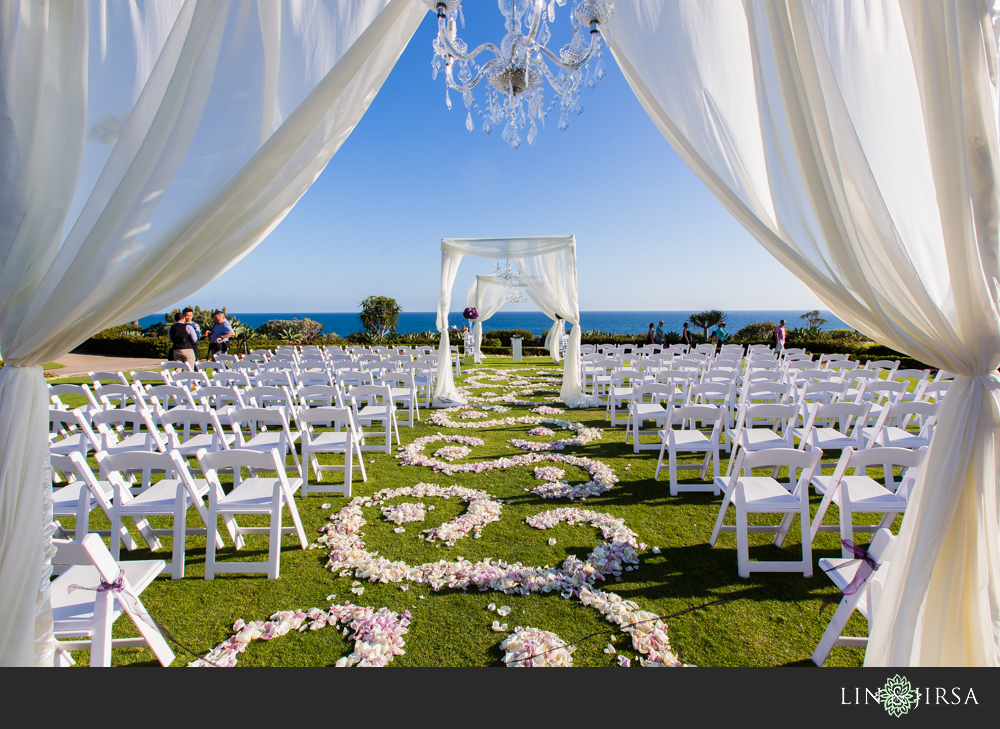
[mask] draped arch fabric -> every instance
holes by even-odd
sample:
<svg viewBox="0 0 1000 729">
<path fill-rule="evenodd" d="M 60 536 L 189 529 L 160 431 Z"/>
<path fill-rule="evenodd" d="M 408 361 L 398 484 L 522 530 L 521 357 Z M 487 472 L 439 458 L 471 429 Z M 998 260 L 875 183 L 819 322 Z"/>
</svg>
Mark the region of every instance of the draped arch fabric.
<svg viewBox="0 0 1000 729">
<path fill-rule="evenodd" d="M 482 363 L 481 345 L 483 332 L 482 324 L 500 310 L 506 301 L 511 286 L 493 276 L 478 275 L 473 283 L 468 293 L 466 306 L 476 308 L 479 316 L 474 322 L 472 329 L 475 344 L 473 354 L 474 361 L 477 365 Z"/>
<path fill-rule="evenodd" d="M 0 345 L 7 364 L 0 372 L 0 665 L 52 665 L 53 647 L 43 530 L 43 467 L 47 452 L 47 392 L 40 365 L 67 353 L 99 330 L 155 312 L 203 287 L 246 255 L 281 221 L 321 172 L 362 116 L 427 11 L 422 0 L 366 0 L 280 3 L 221 0 L 157 0 L 122 3 L 4 1 L 0 7 Z"/>
<path fill-rule="evenodd" d="M 437 382 L 433 403 L 435 407 L 448 407 L 466 402 L 456 388 L 452 372 L 448 322 L 452 290 L 462 256 L 513 260 L 518 267 L 525 292 L 548 317 L 555 319 L 557 314 L 573 325 L 568 344 L 559 399 L 571 408 L 591 407 L 593 399 L 584 395 L 581 376 L 579 311 L 576 264 L 576 244 L 574 236 L 543 236 L 537 237 L 476 239 L 441 239 L 442 273 L 437 315 L 437 326 L 441 336 L 438 355 Z"/>
<path fill-rule="evenodd" d="M 610 48 L 645 110 L 675 150 L 735 217 L 832 312 L 863 333 L 920 360 L 958 374 L 943 403 L 935 436 L 895 543 L 883 596 L 872 624 L 865 665 L 1000 665 L 1000 542 L 998 538 L 998 481 L 1000 477 L 1000 354 L 998 200 L 997 46 L 986 4 L 961 0 L 888 0 L 860 3 L 831 0 L 646 2 L 620 0 L 606 29 Z"/>
</svg>

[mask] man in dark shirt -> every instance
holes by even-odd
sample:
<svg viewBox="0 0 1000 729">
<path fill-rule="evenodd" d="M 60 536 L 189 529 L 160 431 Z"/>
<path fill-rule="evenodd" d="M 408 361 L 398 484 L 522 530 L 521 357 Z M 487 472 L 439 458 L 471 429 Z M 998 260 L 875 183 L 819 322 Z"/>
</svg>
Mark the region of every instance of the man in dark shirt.
<svg viewBox="0 0 1000 729">
<path fill-rule="evenodd" d="M 193 368 L 196 361 L 196 342 L 194 330 L 185 321 L 185 315 L 179 311 L 175 316 L 175 323 L 170 329 L 168 333 L 173 346 L 172 355 L 172 360 L 185 362 Z"/>
</svg>

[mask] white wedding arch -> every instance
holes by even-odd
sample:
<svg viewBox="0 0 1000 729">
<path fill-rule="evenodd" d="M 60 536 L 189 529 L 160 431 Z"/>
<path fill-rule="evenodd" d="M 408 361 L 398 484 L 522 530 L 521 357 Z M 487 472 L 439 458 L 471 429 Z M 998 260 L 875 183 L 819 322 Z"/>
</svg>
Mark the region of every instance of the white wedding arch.
<svg viewBox="0 0 1000 729">
<path fill-rule="evenodd" d="M 959 0 L 846 3 L 841 0 L 679 0 L 669 3 L 616 0 L 615 13 L 601 33 L 640 102 L 671 146 L 738 220 L 840 319 L 897 350 L 958 375 L 943 403 L 938 430 L 911 498 L 871 630 L 866 665 L 1000 665 L 1000 376 L 1000 230 L 1000 145 L 997 104 L 1000 86 L 994 3 Z M 363 0 L 302 3 L 222 3 L 170 0 L 117 4 L 15 1 L 0 5 L 0 347 L 7 361 L 0 373 L 0 665 L 51 665 L 54 649 L 48 594 L 51 509 L 46 507 L 47 391 L 40 364 L 56 359 L 104 328 L 160 310 L 204 286 L 250 252 L 291 210 L 357 124 L 428 10 L 424 0 Z M 523 258 L 532 299 L 572 323 L 562 397 L 571 406 L 581 398 L 575 265 L 571 290 L 551 291 L 533 277 L 541 257 Z M 447 312 L 462 246 L 444 252 L 438 319 L 442 363 L 448 358 Z M 443 367 L 438 398 L 457 397 L 449 367 Z M 576 262 L 566 238 L 552 254 Z"/>
<path fill-rule="evenodd" d="M 446 238 L 441 240 L 442 263 L 441 285 L 437 313 L 437 327 L 441 335 L 438 358 L 437 381 L 433 402 L 434 407 L 450 407 L 467 403 L 456 388 L 451 368 L 451 353 L 448 332 L 448 317 L 454 283 L 461 260 L 464 256 L 510 260 L 516 264 L 525 293 L 554 323 L 546 339 L 546 344 L 558 362 L 558 339 L 555 335 L 564 320 L 572 324 L 563 369 L 563 380 L 559 399 L 571 408 L 588 407 L 593 401 L 583 393 L 580 365 L 580 348 L 581 336 L 577 282 L 575 237 L 571 235 L 503 238 L 459 239 Z M 479 276 L 467 297 L 480 312 L 480 318 L 474 326 L 478 352 L 482 334 L 482 320 L 491 316 L 502 307 L 509 285 L 491 276 Z"/>
</svg>

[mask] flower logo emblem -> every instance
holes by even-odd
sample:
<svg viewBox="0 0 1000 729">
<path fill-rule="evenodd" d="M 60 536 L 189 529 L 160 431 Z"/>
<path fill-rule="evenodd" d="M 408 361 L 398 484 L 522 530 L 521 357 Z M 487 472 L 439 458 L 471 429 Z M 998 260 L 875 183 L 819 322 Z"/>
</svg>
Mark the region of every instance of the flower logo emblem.
<svg viewBox="0 0 1000 729">
<path fill-rule="evenodd" d="M 916 708 L 919 702 L 919 692 L 912 687 L 908 679 L 897 674 L 895 677 L 887 679 L 885 686 L 880 691 L 880 700 L 887 713 L 896 718 L 905 714 L 912 708 Z"/>
</svg>

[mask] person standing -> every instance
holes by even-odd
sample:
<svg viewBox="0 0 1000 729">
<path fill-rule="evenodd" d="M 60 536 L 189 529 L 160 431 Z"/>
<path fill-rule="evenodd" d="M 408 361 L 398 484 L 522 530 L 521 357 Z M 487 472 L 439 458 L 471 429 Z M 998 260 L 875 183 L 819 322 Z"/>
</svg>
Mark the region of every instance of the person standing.
<svg viewBox="0 0 1000 729">
<path fill-rule="evenodd" d="M 233 337 L 235 333 L 231 324 L 226 320 L 224 312 L 219 309 L 212 313 L 215 323 L 209 334 L 209 358 L 213 359 L 216 354 L 228 352 L 231 337 Z"/>
<path fill-rule="evenodd" d="M 202 336 L 200 325 L 193 320 L 194 312 L 189 306 L 182 311 L 184 315 L 186 324 L 193 328 L 195 335 L 195 340 L 196 342 L 200 340 Z"/>
<path fill-rule="evenodd" d="M 647 335 L 647 343 L 655 343 L 655 325 L 651 322 L 649 325 L 649 329 Z"/>
<path fill-rule="evenodd" d="M 780 353 L 784 351 L 785 347 L 786 333 L 785 320 L 781 319 L 775 330 L 775 350 Z"/>
<path fill-rule="evenodd" d="M 728 339 L 728 334 L 725 330 L 726 321 L 720 321 L 713 333 L 714 341 L 720 345 L 720 347 L 726 343 Z"/>
<path fill-rule="evenodd" d="M 683 325 L 683 329 L 681 335 L 682 344 L 690 348 L 693 343 L 692 335 L 689 329 L 689 325 L 686 321 Z"/>
<path fill-rule="evenodd" d="M 664 334 L 663 327 L 664 321 L 660 320 L 657 327 L 655 331 L 655 335 L 654 342 L 658 344 L 664 344 Z"/>
<path fill-rule="evenodd" d="M 196 361 L 196 355 L 197 347 L 194 328 L 187 324 L 183 312 L 178 312 L 175 316 L 175 324 L 171 326 L 168 332 L 173 347 L 170 358 L 174 361 L 186 362 L 192 369 Z"/>
</svg>

